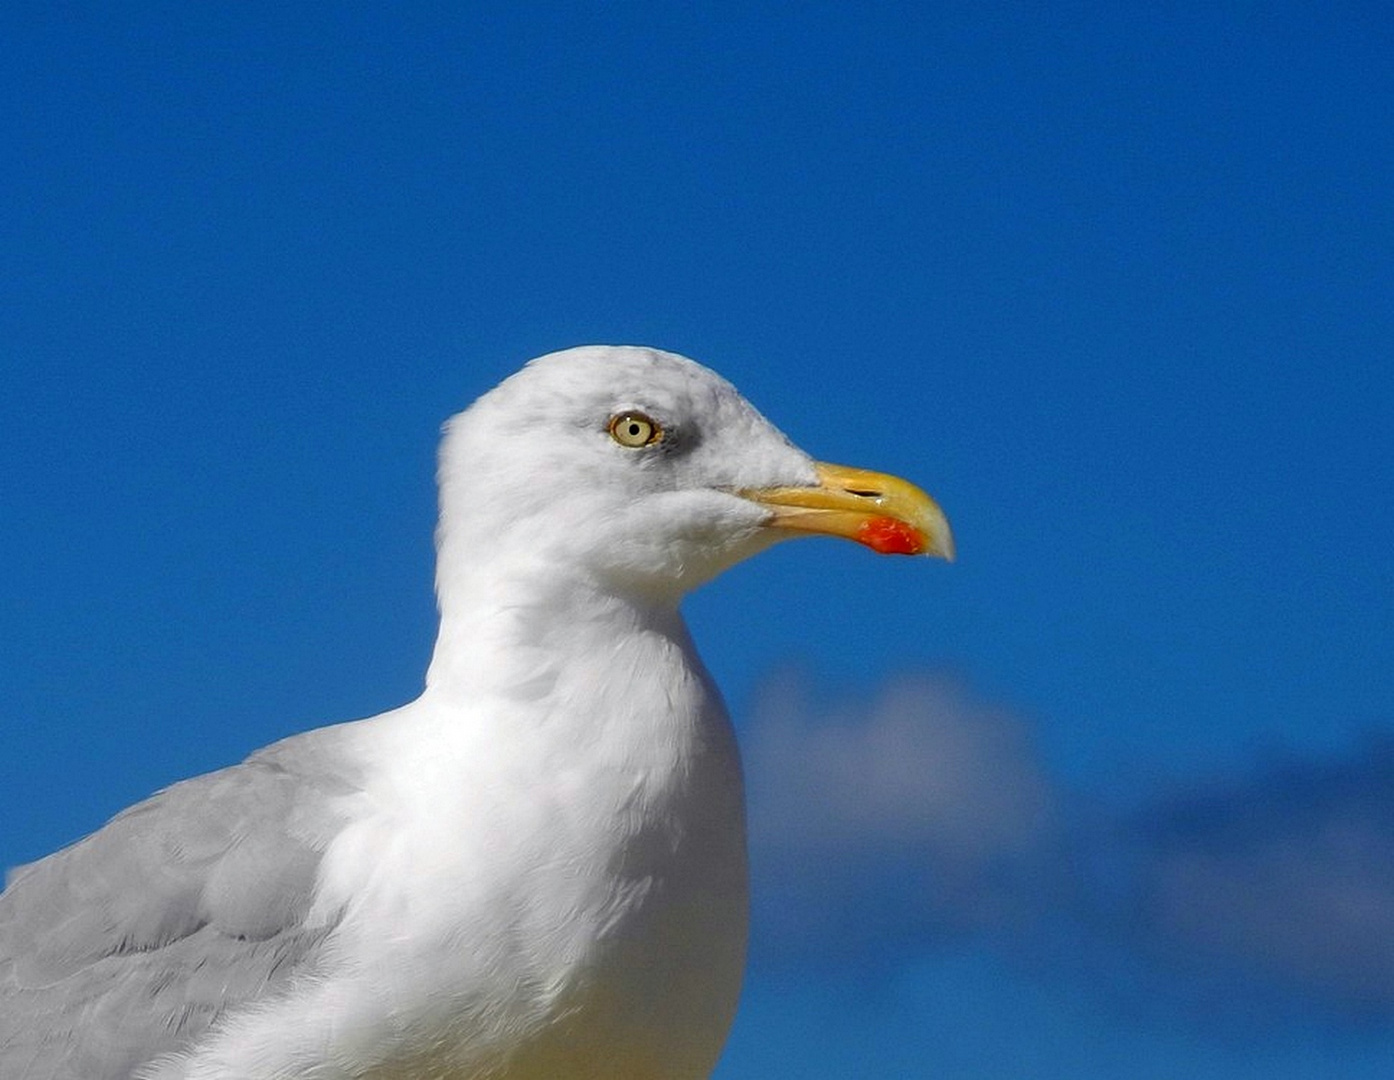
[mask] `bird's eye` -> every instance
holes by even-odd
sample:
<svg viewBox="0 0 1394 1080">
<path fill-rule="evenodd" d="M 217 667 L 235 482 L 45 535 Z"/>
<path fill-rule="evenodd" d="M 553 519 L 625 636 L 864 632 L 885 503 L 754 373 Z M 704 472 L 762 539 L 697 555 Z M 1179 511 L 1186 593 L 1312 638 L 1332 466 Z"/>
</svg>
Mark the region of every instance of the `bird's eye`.
<svg viewBox="0 0 1394 1080">
<path fill-rule="evenodd" d="M 638 448 L 658 442 L 663 438 L 663 430 L 655 420 L 640 412 L 627 410 L 612 417 L 608 426 L 608 431 L 613 439 L 622 446 L 629 448 Z"/>
</svg>

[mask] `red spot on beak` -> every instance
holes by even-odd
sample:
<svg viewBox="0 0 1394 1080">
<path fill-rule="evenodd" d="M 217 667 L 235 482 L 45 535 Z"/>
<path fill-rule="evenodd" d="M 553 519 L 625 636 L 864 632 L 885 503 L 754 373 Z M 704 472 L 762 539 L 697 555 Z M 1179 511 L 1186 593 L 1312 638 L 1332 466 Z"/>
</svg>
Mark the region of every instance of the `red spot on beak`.
<svg viewBox="0 0 1394 1080">
<path fill-rule="evenodd" d="M 925 547 L 926 539 L 919 531 L 901 521 L 886 517 L 877 517 L 868 520 L 857 529 L 857 540 L 881 554 L 901 554 L 912 555 L 921 553 Z"/>
</svg>

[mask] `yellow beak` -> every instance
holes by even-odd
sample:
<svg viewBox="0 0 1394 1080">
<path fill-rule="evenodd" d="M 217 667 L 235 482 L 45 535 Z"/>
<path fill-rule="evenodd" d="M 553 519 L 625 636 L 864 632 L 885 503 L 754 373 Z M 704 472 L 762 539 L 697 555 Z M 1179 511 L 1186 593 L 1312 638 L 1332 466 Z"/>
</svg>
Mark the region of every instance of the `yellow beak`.
<svg viewBox="0 0 1394 1080">
<path fill-rule="evenodd" d="M 855 540 L 882 554 L 924 554 L 952 561 L 956 552 L 948 520 L 936 502 L 917 486 L 895 476 L 825 463 L 817 463 L 818 483 L 814 486 L 741 490 L 740 495 L 769 509 L 771 516 L 768 526 L 793 532 L 833 535 Z"/>
</svg>

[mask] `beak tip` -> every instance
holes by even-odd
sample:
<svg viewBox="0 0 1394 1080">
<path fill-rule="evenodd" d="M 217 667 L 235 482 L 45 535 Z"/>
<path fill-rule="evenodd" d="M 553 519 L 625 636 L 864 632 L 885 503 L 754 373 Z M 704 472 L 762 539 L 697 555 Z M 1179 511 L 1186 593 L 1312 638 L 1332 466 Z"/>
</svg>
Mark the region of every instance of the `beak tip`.
<svg viewBox="0 0 1394 1080">
<path fill-rule="evenodd" d="M 921 553 L 927 556 L 940 558 L 949 563 L 956 562 L 956 545 L 953 533 L 946 516 L 936 503 L 929 499 L 929 504 L 919 525 L 926 540 Z"/>
</svg>

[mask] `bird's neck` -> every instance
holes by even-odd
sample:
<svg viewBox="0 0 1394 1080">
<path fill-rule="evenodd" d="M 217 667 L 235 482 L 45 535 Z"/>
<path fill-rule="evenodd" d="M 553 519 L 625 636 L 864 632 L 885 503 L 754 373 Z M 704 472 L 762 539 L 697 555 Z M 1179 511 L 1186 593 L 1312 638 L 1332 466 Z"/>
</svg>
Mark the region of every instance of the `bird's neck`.
<svg viewBox="0 0 1394 1080">
<path fill-rule="evenodd" d="M 422 744 L 436 760 L 421 766 L 451 771 L 478 758 L 481 738 L 499 754 L 514 746 L 513 760 L 526 761 L 536 784 L 559 768 L 619 797 L 639 780 L 655 789 L 641 798 L 662 806 L 693 786 L 718 791 L 723 814 L 739 804 L 739 781 L 733 737 L 720 695 L 696 653 L 677 607 L 640 595 L 619 593 L 599 582 L 565 574 L 553 566 L 553 573 L 495 574 L 472 590 L 444 598 L 441 628 L 430 669 L 422 708 L 409 713 L 432 733 Z"/>
<path fill-rule="evenodd" d="M 618 588 L 612 583 L 539 562 L 457 574 L 451 581 L 438 583 L 440 626 L 426 681 L 428 691 L 453 695 L 537 698 L 549 692 L 562 664 L 581 657 L 605 657 L 623 640 L 637 637 L 667 640 L 686 653 L 691 643 L 677 606 L 680 598 Z"/>
</svg>

